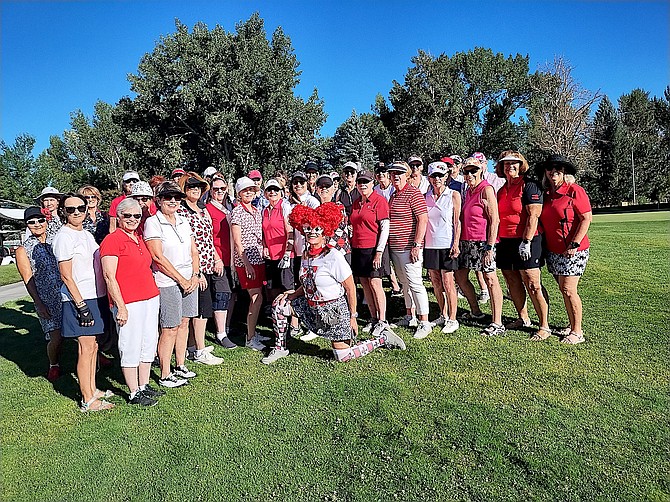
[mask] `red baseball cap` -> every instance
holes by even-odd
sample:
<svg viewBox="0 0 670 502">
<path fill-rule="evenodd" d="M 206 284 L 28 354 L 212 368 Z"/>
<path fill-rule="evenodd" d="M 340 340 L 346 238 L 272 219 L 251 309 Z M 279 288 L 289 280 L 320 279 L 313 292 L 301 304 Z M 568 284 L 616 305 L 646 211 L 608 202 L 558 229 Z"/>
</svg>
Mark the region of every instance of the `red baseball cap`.
<svg viewBox="0 0 670 502">
<path fill-rule="evenodd" d="M 450 157 L 447 156 L 440 159 L 441 161 L 452 166 L 454 165 L 454 160 Z"/>
<path fill-rule="evenodd" d="M 262 179 L 262 175 L 260 171 L 255 169 L 253 170 L 252 170 L 248 173 L 247 177 L 251 179 L 257 178 Z"/>
</svg>

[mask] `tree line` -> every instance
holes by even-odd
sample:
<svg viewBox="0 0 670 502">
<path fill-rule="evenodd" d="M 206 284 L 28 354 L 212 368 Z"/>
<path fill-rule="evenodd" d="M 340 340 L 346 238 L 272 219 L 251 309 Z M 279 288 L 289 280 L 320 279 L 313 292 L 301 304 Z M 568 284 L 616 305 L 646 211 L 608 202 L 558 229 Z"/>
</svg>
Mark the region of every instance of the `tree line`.
<svg viewBox="0 0 670 502">
<path fill-rule="evenodd" d="M 574 78 L 569 64 L 560 58 L 532 73 L 528 55 L 507 56 L 479 46 L 467 52 L 435 56 L 420 50 L 412 60 L 402 82 L 393 81 L 388 96 L 378 95 L 369 112 L 353 113 L 329 138 L 318 134 L 326 119 L 323 101 L 315 88 L 307 100 L 295 95 L 301 72 L 290 38 L 279 27 L 268 37 L 262 18 L 256 13 L 229 32 L 220 26 L 210 29 L 201 22 L 190 28 L 176 20 L 175 32 L 162 37 L 141 59 L 136 73 L 128 75 L 131 93 L 112 105 L 98 100 L 90 118 L 78 110 L 71 114 L 70 127 L 59 136 L 51 136 L 49 147 L 35 157 L 33 151 L 35 140 L 28 134 L 19 135 L 12 144 L 0 143 L 0 174 L 7 182 L 0 187 L 0 199 L 28 202 L 48 183 L 64 191 L 90 183 L 113 195 L 124 170 L 137 170 L 141 175 L 166 174 L 177 166 L 200 172 L 211 165 L 233 178 L 257 166 L 268 174 L 277 169 L 292 172 L 308 159 L 337 168 L 350 159 L 369 166 L 376 160 L 390 161 L 416 154 L 433 161 L 447 154 L 465 155 L 478 150 L 492 158 L 509 147 L 522 151 L 532 164 L 548 152 L 565 154 L 579 166 L 580 182 L 587 188 L 596 206 L 667 200 L 670 195 L 669 161 L 670 87 L 658 98 L 639 88 L 619 98 L 615 106 L 607 97 L 583 88 Z"/>
</svg>

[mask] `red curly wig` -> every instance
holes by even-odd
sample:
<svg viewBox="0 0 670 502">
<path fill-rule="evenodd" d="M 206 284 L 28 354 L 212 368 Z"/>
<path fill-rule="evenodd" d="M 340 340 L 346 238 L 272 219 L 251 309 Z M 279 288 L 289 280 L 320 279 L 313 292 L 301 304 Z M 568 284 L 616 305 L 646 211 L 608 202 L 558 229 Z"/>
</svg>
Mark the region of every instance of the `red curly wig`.
<svg viewBox="0 0 670 502">
<path fill-rule="evenodd" d="M 313 228 L 318 227 L 323 228 L 325 236 L 332 237 L 342 220 L 343 216 L 342 212 L 338 205 L 332 202 L 328 202 L 315 209 L 300 204 L 293 209 L 289 217 L 289 223 L 303 234 L 303 225 L 308 225 Z"/>
</svg>

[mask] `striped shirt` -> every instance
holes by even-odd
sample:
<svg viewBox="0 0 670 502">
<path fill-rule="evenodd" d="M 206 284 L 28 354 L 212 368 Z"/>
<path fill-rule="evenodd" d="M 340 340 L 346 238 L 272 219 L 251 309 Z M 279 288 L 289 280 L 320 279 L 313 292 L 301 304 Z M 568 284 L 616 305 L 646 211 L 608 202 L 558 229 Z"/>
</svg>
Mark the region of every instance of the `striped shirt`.
<svg viewBox="0 0 670 502">
<path fill-rule="evenodd" d="M 389 247 L 390 251 L 407 251 L 411 250 L 415 237 L 417 222 L 417 217 L 427 213 L 427 205 L 424 197 L 419 189 L 407 183 L 403 189 L 392 194 L 389 202 L 390 224 Z"/>
</svg>

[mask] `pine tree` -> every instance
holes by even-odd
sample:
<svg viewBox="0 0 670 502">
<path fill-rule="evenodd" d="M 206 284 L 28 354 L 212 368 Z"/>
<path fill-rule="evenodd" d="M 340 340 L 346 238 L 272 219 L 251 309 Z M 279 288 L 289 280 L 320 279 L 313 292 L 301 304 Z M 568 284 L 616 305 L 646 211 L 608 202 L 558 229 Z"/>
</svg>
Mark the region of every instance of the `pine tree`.
<svg viewBox="0 0 670 502">
<path fill-rule="evenodd" d="M 348 161 L 358 162 L 363 166 L 369 168 L 376 158 L 377 154 L 374 146 L 372 142 L 370 133 L 361 118 L 354 110 L 349 118 L 337 128 L 333 138 L 333 144 L 331 152 L 330 159 L 333 165 L 339 166 Z"/>
</svg>

